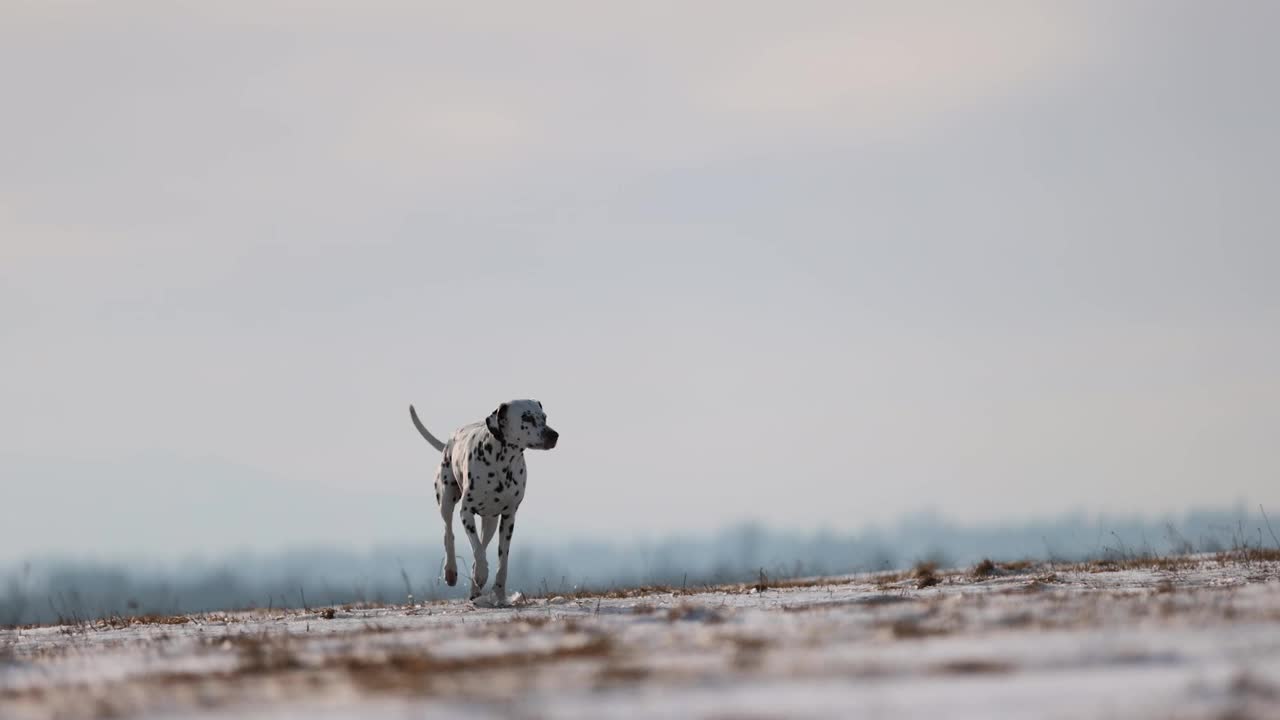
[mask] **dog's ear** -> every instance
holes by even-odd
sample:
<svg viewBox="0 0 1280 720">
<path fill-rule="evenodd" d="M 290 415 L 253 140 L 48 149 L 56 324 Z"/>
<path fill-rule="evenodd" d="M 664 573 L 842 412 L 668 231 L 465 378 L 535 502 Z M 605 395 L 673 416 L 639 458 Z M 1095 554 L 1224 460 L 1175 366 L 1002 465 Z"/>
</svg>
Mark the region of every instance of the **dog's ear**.
<svg viewBox="0 0 1280 720">
<path fill-rule="evenodd" d="M 492 413 L 486 419 L 486 426 L 499 442 L 505 444 L 505 439 L 503 431 L 504 426 L 505 428 L 509 404 L 504 402 Z"/>
</svg>

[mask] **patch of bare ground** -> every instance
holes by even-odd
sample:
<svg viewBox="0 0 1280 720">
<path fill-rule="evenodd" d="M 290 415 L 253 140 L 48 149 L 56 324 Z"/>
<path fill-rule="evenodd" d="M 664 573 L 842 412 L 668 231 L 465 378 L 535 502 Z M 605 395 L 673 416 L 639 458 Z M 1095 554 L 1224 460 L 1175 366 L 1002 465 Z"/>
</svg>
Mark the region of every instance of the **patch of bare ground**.
<svg viewBox="0 0 1280 720">
<path fill-rule="evenodd" d="M 164 625 L 142 632 L 63 637 L 54 630 L 38 634 L 77 654 L 121 647 L 132 654 L 168 636 L 183 639 L 139 658 L 140 674 L 102 683 L 93 675 L 74 675 L 83 658 L 47 668 L 73 680 L 62 686 L 0 688 L 0 717 L 6 701 L 51 710 L 42 717 L 125 717 L 161 708 L 213 707 L 232 714 L 236 704 L 387 698 L 394 703 L 506 703 L 537 718 L 542 706 L 520 707 L 522 700 L 542 693 L 557 697 L 642 687 L 661 689 L 708 683 L 747 687 L 761 681 L 785 683 L 794 679 L 896 676 L 927 683 L 1019 673 L 1023 640 L 1000 646 L 1013 634 L 1049 630 L 1078 632 L 1102 639 L 1114 628 L 1145 633 L 1233 631 L 1228 621 L 1280 619 L 1272 589 L 1242 582 L 1247 575 L 1276 577 L 1276 565 L 1264 559 L 1222 570 L 1204 555 L 1116 577 L 1097 577 L 1088 573 L 1126 569 L 1121 562 L 1153 562 L 1151 558 L 1072 564 L 982 562 L 972 568 L 944 571 L 925 563 L 902 573 L 778 581 L 761 574 L 754 582 L 729 587 L 749 597 L 699 596 L 672 587 L 647 598 L 619 592 L 610 600 L 475 611 L 458 602 L 452 612 L 414 619 L 412 609 L 367 615 L 340 610 L 332 621 L 317 619 L 320 608 L 289 613 L 291 622 L 277 622 L 278 614 L 253 625 L 166 623 L 164 615 L 121 622 Z M 1243 706 L 1280 700 L 1280 686 L 1261 669 L 1230 682 L 1224 671 L 1210 689 Z M 1135 645 L 1135 665 L 1172 664 L 1161 640 L 1153 650 Z M 17 648 L 18 664 L 37 666 L 35 643 L 24 638 Z M 1065 641 L 1045 650 L 1071 657 L 1075 646 Z M 6 635 L 0 632 L 0 679 L 4 672 Z M 165 658 L 184 652 L 190 662 L 169 665 Z M 782 587 L 821 588 L 787 594 Z"/>
<path fill-rule="evenodd" d="M 1015 666 L 1010 663 L 999 661 L 983 659 L 960 659 L 943 662 L 933 667 L 934 672 L 941 674 L 971 675 L 976 674 L 1004 674 L 1014 672 Z"/>
<path fill-rule="evenodd" d="M 725 613 L 718 608 L 686 603 L 669 609 L 666 616 L 668 621 L 672 622 L 683 621 L 698 621 L 710 624 L 719 624 L 725 622 L 726 618 Z"/>
<path fill-rule="evenodd" d="M 653 670 L 642 665 L 632 664 L 621 662 L 608 663 L 596 673 L 595 683 L 598 688 L 610 687 L 619 685 L 639 683 L 646 680 L 653 675 Z"/>
<path fill-rule="evenodd" d="M 1027 590 L 1039 590 L 1051 585 L 1063 582 L 1057 573 L 1051 572 L 1036 577 L 1026 585 Z"/>
<path fill-rule="evenodd" d="M 502 676 L 510 687 L 512 678 L 530 678 L 563 662 L 576 660 L 607 661 L 616 648 L 611 637 L 597 633 L 575 638 L 567 635 L 555 648 L 452 657 L 406 648 L 380 652 L 359 652 L 349 649 L 318 657 L 304 653 L 289 635 L 245 635 L 216 638 L 216 645 L 228 644 L 238 652 L 238 662 L 232 670 L 207 672 L 166 672 L 137 677 L 110 688 L 112 696 L 94 697 L 100 688 L 83 688 L 83 701 L 91 701 L 95 710 L 86 714 L 91 717 L 115 717 L 134 713 L 140 709 L 123 704 L 127 698 L 149 698 L 156 702 L 175 697 L 199 697 L 205 706 L 215 706 L 227 701 L 241 701 L 259 692 L 273 697 L 306 695 L 344 680 L 362 692 L 418 695 L 457 694 L 476 696 L 487 692 L 485 683 Z M 6 700 L 38 700 L 42 689 L 5 690 L 0 697 Z M 619 680 L 623 675 L 615 669 L 612 679 Z"/>
<path fill-rule="evenodd" d="M 918 618 L 905 618 L 895 620 L 881 626 L 883 634 L 894 640 L 907 640 L 920 639 L 948 635 L 952 633 L 950 629 L 926 622 Z"/>
<path fill-rule="evenodd" d="M 1233 695 L 1242 696 L 1269 701 L 1280 700 L 1280 688 L 1262 678 L 1248 672 L 1239 672 L 1231 681 L 1228 688 Z"/>
<path fill-rule="evenodd" d="M 338 670 L 351 679 L 356 686 L 367 691 L 402 691 L 420 693 L 436 689 L 440 681 L 461 674 L 472 675 L 526 669 L 538 669 L 554 663 L 571 660 L 605 658 L 613 652 L 614 646 L 612 639 L 604 635 L 587 636 L 582 642 L 561 645 L 549 650 L 514 652 L 494 655 L 459 657 L 440 657 L 424 652 L 399 651 L 387 654 L 370 656 L 356 655 L 343 655 L 327 658 L 321 666 L 326 669 Z"/>
</svg>

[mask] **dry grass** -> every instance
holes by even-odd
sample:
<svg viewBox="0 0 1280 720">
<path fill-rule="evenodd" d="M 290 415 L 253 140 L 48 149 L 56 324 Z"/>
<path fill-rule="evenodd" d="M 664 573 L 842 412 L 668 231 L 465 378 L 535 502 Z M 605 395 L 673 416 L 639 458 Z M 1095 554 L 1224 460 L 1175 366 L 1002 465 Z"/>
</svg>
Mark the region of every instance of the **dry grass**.
<svg viewBox="0 0 1280 720">
<path fill-rule="evenodd" d="M 584 587 L 561 593 L 553 593 L 531 594 L 530 599 L 551 599 L 559 597 L 571 600 L 594 599 L 623 599 L 655 595 L 678 595 L 693 594 L 702 590 L 676 588 L 666 585 L 644 585 L 627 588 L 593 589 Z"/>
<path fill-rule="evenodd" d="M 178 625 L 192 622 L 192 617 L 185 615 L 158 615 L 150 614 L 138 616 L 113 616 L 105 618 L 97 622 L 96 626 L 114 629 L 118 629 L 142 625 Z"/>
<path fill-rule="evenodd" d="M 922 589 L 936 585 L 938 585 L 941 581 L 940 577 L 936 574 L 937 564 L 930 561 L 922 561 L 916 565 L 912 572 L 912 576 L 915 581 L 915 588 Z"/>
<path fill-rule="evenodd" d="M 765 572 L 763 568 L 760 568 L 758 572 L 758 577 L 757 582 L 753 585 L 753 589 L 758 592 L 763 592 L 767 590 L 771 587 L 768 575 Z"/>
<path fill-rule="evenodd" d="M 973 567 L 968 576 L 974 580 L 981 580 L 997 576 L 1015 575 L 1028 573 L 1036 569 L 1039 564 L 1030 560 L 1024 560 L 1001 562 L 995 562 L 989 558 L 985 558 Z"/>
<path fill-rule="evenodd" d="M 837 577 L 810 577 L 783 579 L 770 578 L 762 569 L 757 575 L 757 580 L 750 582 L 703 585 L 684 587 L 676 587 L 668 585 L 645 585 L 628 588 L 611 588 L 607 589 L 577 588 L 569 592 L 532 594 L 530 598 L 543 599 L 561 597 L 571 600 L 598 599 L 627 599 L 654 595 L 687 596 L 713 593 L 738 594 L 758 593 L 768 590 L 838 586 L 865 583 L 886 585 L 906 579 L 911 573 L 894 572 L 880 573 L 869 578 L 865 575 L 853 575 Z"/>
<path fill-rule="evenodd" d="M 1199 566 L 1200 561 L 1193 557 L 1175 556 L 1136 555 L 1117 559 L 1113 558 L 1098 559 L 1079 563 L 1066 563 L 1059 567 L 1068 570 L 1093 573 L 1100 573 L 1139 569 L 1154 569 L 1171 572 L 1175 572 L 1194 569 Z"/>
<path fill-rule="evenodd" d="M 1280 562 L 1280 549 L 1244 546 L 1217 553 L 1214 558 L 1219 564 L 1265 562 Z"/>
</svg>

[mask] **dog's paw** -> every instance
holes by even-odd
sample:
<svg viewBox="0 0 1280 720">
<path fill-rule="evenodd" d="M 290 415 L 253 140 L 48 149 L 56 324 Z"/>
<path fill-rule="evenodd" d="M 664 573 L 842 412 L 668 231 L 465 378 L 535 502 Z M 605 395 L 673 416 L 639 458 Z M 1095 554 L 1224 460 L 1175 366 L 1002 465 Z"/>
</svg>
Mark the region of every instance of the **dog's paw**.
<svg viewBox="0 0 1280 720">
<path fill-rule="evenodd" d="M 474 607 L 481 608 L 499 608 L 511 606 L 504 595 L 500 595 L 494 592 L 489 592 L 474 598 L 470 601 Z"/>
<path fill-rule="evenodd" d="M 457 584 L 458 577 L 456 569 L 446 569 L 445 574 L 445 580 L 448 586 L 452 587 Z"/>
</svg>

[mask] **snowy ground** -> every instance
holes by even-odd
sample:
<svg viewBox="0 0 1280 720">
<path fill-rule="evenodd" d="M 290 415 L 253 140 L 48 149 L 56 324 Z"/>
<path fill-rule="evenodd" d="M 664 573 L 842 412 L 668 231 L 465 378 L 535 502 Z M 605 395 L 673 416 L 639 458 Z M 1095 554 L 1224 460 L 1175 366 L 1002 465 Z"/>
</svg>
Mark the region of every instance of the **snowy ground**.
<svg viewBox="0 0 1280 720">
<path fill-rule="evenodd" d="M 459 602 L 405 607 L 244 613 L 0 631 L 0 718 L 146 717 L 151 718 L 643 718 L 656 717 L 737 718 L 811 717 L 920 718 L 1275 718 L 1280 717 L 1280 561 L 1219 561 L 1206 558 L 1116 565 L 998 567 L 986 578 L 961 570 L 931 577 L 868 575 L 795 582 L 786 587 L 733 587 L 705 593 L 653 592 L 631 596 L 538 599 L 511 608 L 478 608 Z"/>
</svg>

